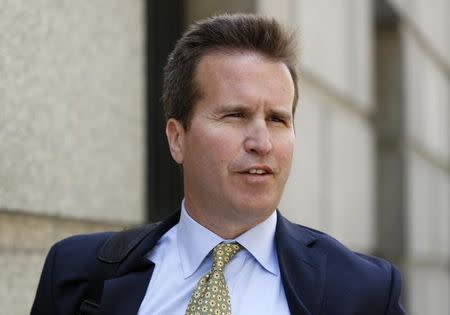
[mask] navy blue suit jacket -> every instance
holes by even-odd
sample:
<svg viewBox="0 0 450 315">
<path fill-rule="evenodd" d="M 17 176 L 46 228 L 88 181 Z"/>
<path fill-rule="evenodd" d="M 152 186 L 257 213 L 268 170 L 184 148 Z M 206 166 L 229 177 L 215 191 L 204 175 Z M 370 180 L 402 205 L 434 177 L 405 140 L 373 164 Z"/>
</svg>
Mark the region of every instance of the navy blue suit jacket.
<svg viewBox="0 0 450 315">
<path fill-rule="evenodd" d="M 346 315 L 405 314 L 399 302 L 401 283 L 400 272 L 391 264 L 381 259 L 352 252 L 334 239 L 324 233 L 292 223 L 279 214 L 276 230 L 276 243 L 281 274 L 287 300 L 291 314 L 300 315 L 333 314 Z M 30 315 L 77 315 L 81 300 L 86 297 L 87 282 L 94 274 L 98 252 L 106 240 L 111 236 L 111 232 L 75 236 L 56 243 L 51 249 L 46 260 L 32 309 Z M 144 257 L 163 234 L 179 221 L 179 212 L 158 226 L 156 233 L 149 234 L 127 257 L 119 266 L 114 277 L 105 281 L 101 303 L 102 315 L 136 315 L 142 301 L 152 274 L 154 265 Z"/>
</svg>

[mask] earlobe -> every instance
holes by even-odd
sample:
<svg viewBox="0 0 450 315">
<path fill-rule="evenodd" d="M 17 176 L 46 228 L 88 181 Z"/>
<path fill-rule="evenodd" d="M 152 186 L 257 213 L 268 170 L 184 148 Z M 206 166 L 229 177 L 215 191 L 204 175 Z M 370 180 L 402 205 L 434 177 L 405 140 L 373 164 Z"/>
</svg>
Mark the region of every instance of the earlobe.
<svg viewBox="0 0 450 315">
<path fill-rule="evenodd" d="M 169 146 L 170 151 L 173 158 L 178 164 L 183 164 L 184 148 L 183 144 L 184 142 L 184 136 L 185 132 L 181 122 L 171 117 L 166 124 L 166 134 Z"/>
</svg>

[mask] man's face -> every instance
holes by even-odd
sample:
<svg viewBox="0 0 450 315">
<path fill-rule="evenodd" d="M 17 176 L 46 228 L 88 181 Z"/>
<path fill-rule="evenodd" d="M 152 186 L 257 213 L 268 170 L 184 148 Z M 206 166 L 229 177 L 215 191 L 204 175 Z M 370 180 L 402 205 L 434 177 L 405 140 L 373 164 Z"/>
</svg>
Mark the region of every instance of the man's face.
<svg viewBox="0 0 450 315">
<path fill-rule="evenodd" d="M 193 216 L 209 216 L 215 219 L 222 219 L 226 222 L 237 221 L 250 224 L 260 222 L 267 218 L 278 205 L 290 171 L 294 145 L 294 135 L 292 111 L 294 95 L 294 85 L 288 69 L 282 62 L 275 62 L 255 53 L 212 53 L 203 57 L 198 66 L 195 78 L 201 93 L 200 99 L 194 106 L 189 129 L 185 131 L 180 122 L 170 119 L 166 129 L 172 155 L 177 162 L 183 165 L 184 184 L 186 207 Z"/>
</svg>

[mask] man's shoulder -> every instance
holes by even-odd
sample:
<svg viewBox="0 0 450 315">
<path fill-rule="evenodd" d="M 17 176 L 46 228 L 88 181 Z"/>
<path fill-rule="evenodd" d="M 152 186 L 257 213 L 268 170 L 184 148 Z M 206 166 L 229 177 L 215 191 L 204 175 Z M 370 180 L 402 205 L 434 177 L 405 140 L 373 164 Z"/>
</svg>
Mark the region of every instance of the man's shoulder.
<svg viewBox="0 0 450 315">
<path fill-rule="evenodd" d="M 344 276 L 352 274 L 353 276 L 358 275 L 366 279 L 379 278 L 380 274 L 390 278 L 392 272 L 396 271 L 396 267 L 384 259 L 379 257 L 364 254 L 354 251 L 342 243 L 332 236 L 322 231 L 288 221 L 290 234 L 295 236 L 299 240 L 303 239 L 303 243 L 312 249 L 320 252 L 326 256 L 327 264 L 327 269 L 334 274 Z M 349 271 L 345 273 L 337 272 L 338 271 Z M 304 239 L 308 240 L 305 243 Z"/>
<path fill-rule="evenodd" d="M 72 235 L 57 242 L 51 248 L 67 255 L 71 253 L 80 249 L 87 253 L 92 252 L 96 252 L 109 238 L 117 233 L 116 231 L 106 231 L 100 232 L 93 233 Z"/>
<path fill-rule="evenodd" d="M 368 290 L 385 294 L 389 293 L 393 284 L 400 281 L 400 272 L 394 265 L 382 258 L 360 253 L 352 250 L 333 237 L 324 232 L 308 227 L 292 223 L 295 230 L 297 231 L 298 235 L 306 236 L 315 241 L 309 246 L 323 253 L 326 257 L 326 261 L 327 283 L 338 283 L 344 286 L 351 286 L 352 291 L 362 293 Z"/>
<path fill-rule="evenodd" d="M 109 238 L 113 235 L 117 233 L 117 231 L 103 231 L 101 232 L 90 233 L 82 234 L 78 234 L 67 237 L 55 243 L 54 246 L 64 248 L 75 248 L 81 246 L 86 247 L 84 246 L 93 247 L 98 246 L 105 242 Z"/>
<path fill-rule="evenodd" d="M 90 266 L 93 266 L 97 258 L 98 253 L 107 240 L 116 232 L 109 231 L 107 232 L 102 232 L 87 234 L 81 234 L 68 237 L 56 242 L 51 248 L 48 255 L 54 263 L 53 267 L 57 270 L 70 270 L 71 274 L 78 272 L 82 274 L 90 272 Z"/>
<path fill-rule="evenodd" d="M 316 248 L 330 257 L 338 257 L 347 260 L 356 260 L 364 263 L 375 264 L 383 266 L 390 263 L 381 258 L 359 253 L 351 249 L 332 236 L 322 231 L 303 225 L 290 222 L 291 228 L 291 232 L 295 232 L 299 238 L 305 238 L 312 240 L 308 246 Z"/>
<path fill-rule="evenodd" d="M 50 250 L 49 256 L 54 257 L 54 261 L 62 257 L 72 265 L 81 266 L 88 264 L 92 266 L 98 257 L 102 261 L 109 263 L 117 263 L 122 261 L 139 243 L 146 236 L 151 232 L 159 230 L 160 222 L 155 223 L 129 227 L 120 231 L 109 231 L 86 234 L 81 234 L 68 237 L 54 244 Z"/>
<path fill-rule="evenodd" d="M 313 239 L 315 239 L 313 246 L 325 254 L 326 254 L 328 263 L 332 266 L 335 264 L 340 265 L 344 263 L 348 266 L 356 267 L 361 266 L 363 270 L 375 271 L 379 269 L 390 272 L 392 265 L 387 261 L 382 258 L 360 253 L 351 249 L 332 236 L 322 231 L 309 227 L 298 224 L 292 223 L 300 235 L 308 235 Z"/>
<path fill-rule="evenodd" d="M 370 310 L 367 314 L 405 314 L 398 302 L 401 289 L 401 276 L 399 270 L 392 264 L 381 258 L 355 252 L 331 236 L 321 231 L 293 223 L 281 217 L 279 237 L 286 245 L 279 244 L 285 251 L 277 254 L 282 255 L 284 261 L 288 260 L 291 264 L 299 267 L 290 268 L 289 272 L 300 272 L 302 281 L 298 281 L 303 285 L 309 274 L 311 283 L 309 289 L 321 287 L 324 298 L 321 308 L 325 313 L 344 308 L 346 313 L 361 313 Z"/>
<path fill-rule="evenodd" d="M 337 256 L 341 257 L 344 259 L 354 260 L 364 264 L 375 265 L 381 268 L 386 268 L 391 264 L 383 259 L 379 257 L 369 255 L 360 253 L 351 249 L 332 236 L 324 232 L 306 227 L 302 227 L 310 233 L 314 234 L 318 239 L 318 246 L 322 248 L 326 253 L 332 257 Z"/>
</svg>

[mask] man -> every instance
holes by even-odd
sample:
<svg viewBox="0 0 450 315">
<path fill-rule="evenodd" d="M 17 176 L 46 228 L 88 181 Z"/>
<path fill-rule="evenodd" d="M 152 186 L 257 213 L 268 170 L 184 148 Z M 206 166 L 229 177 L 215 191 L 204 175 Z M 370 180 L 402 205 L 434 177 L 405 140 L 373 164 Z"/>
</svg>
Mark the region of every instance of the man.
<svg viewBox="0 0 450 315">
<path fill-rule="evenodd" d="M 191 27 L 178 42 L 167 62 L 163 97 L 167 118 L 166 132 L 171 154 L 175 161 L 182 166 L 184 182 L 184 199 L 179 212 L 160 224 L 143 229 L 132 235 L 105 233 L 72 237 L 56 244 L 48 254 L 32 311 L 32 315 L 45 314 L 89 314 L 234 314 L 404 314 L 403 308 L 399 305 L 400 277 L 398 270 L 386 261 L 352 252 L 332 238 L 320 232 L 289 222 L 276 210 L 290 171 L 295 139 L 293 121 L 298 95 L 295 49 L 292 36 L 286 33 L 275 20 L 251 15 L 224 15 L 201 21 Z"/>
</svg>

